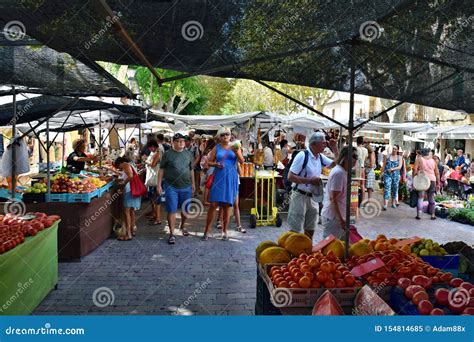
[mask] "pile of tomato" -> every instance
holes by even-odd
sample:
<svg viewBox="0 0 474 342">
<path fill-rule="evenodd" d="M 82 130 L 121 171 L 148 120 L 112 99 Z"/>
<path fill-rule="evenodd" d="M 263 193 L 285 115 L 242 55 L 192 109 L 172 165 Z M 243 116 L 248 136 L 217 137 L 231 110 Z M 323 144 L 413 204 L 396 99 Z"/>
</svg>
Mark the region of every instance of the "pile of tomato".
<svg viewBox="0 0 474 342">
<path fill-rule="evenodd" d="M 35 218 L 30 220 L 10 213 L 5 215 L 0 215 L 0 255 L 14 248 L 25 241 L 25 237 L 36 235 L 38 232 L 50 227 L 54 224 L 54 222 L 60 219 L 60 216 L 56 215 L 48 215 L 39 211 L 34 213 L 27 213 L 25 217 L 34 216 Z"/>
<path fill-rule="evenodd" d="M 325 256 L 320 252 L 315 252 L 309 255 L 304 253 L 298 257 L 293 259 L 285 266 L 274 266 L 269 270 L 269 275 L 275 287 L 288 288 L 336 288 L 359 287 L 363 286 L 362 282 L 352 275 L 348 267 L 340 261 L 333 251 L 329 251 Z"/>
</svg>

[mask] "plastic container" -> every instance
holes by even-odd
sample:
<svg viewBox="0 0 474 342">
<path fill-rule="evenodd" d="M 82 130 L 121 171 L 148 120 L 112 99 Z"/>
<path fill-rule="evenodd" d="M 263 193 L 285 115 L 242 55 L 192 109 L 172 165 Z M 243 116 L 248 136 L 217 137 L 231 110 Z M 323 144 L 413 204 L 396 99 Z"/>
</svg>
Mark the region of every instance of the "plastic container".
<svg viewBox="0 0 474 342">
<path fill-rule="evenodd" d="M 313 307 L 317 300 L 327 289 L 323 288 L 309 288 L 305 289 L 301 288 L 296 289 L 286 288 L 275 288 L 268 274 L 269 269 L 274 266 L 283 266 L 287 264 L 266 264 L 265 267 L 259 266 L 260 274 L 263 280 L 266 284 L 271 297 L 271 301 L 274 306 L 279 308 L 302 307 Z M 329 289 L 338 301 L 345 311 L 353 307 L 355 298 L 360 288 L 354 288 L 337 288 Z"/>
<path fill-rule="evenodd" d="M 444 272 L 451 272 L 455 278 L 458 276 L 459 270 L 459 255 L 455 255 L 435 256 L 422 256 L 421 259 L 429 264 L 434 267 L 438 268 Z"/>
</svg>

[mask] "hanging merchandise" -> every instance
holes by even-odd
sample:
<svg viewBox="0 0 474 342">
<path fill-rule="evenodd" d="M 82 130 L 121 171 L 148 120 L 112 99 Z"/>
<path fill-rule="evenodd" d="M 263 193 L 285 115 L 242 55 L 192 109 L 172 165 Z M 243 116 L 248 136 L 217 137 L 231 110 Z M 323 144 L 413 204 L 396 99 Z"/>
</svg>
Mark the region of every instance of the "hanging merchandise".
<svg viewBox="0 0 474 342">
<path fill-rule="evenodd" d="M 6 177 L 11 177 L 12 173 L 12 165 L 15 164 L 15 175 L 18 175 L 26 173 L 30 171 L 28 155 L 28 148 L 26 143 L 24 139 L 20 139 L 15 141 L 15 160 L 12 160 L 12 149 L 13 146 L 11 142 L 5 150 L 1 160 L 1 176 Z"/>
</svg>

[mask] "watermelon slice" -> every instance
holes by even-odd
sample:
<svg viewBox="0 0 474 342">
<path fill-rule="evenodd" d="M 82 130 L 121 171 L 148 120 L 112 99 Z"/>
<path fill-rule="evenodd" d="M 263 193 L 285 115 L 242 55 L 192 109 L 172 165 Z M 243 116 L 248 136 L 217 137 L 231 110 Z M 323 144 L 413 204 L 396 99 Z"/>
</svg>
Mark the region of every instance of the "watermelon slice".
<svg viewBox="0 0 474 342">
<path fill-rule="evenodd" d="M 317 301 L 314 306 L 312 311 L 312 315 L 323 316 L 345 315 L 336 298 L 332 294 L 329 290 L 326 290 Z"/>
</svg>

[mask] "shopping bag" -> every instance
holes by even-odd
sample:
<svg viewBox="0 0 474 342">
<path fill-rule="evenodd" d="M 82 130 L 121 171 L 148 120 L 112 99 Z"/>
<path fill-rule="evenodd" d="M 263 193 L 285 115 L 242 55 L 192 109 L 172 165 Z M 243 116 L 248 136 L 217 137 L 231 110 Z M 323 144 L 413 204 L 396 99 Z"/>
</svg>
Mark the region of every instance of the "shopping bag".
<svg viewBox="0 0 474 342">
<path fill-rule="evenodd" d="M 205 184 L 206 189 L 210 190 L 211 189 L 214 178 L 214 173 L 212 173 L 208 178 L 206 182 L 206 186 Z"/>
<path fill-rule="evenodd" d="M 417 206 L 418 196 L 418 192 L 415 190 L 411 190 L 410 193 L 410 200 L 409 204 L 411 208 L 415 208 Z"/>
<path fill-rule="evenodd" d="M 357 229 L 354 225 L 350 225 L 349 230 L 349 240 L 350 244 L 353 244 L 363 239 L 362 237 L 357 230 Z"/>
<path fill-rule="evenodd" d="M 130 181 L 130 185 L 131 191 L 133 197 L 140 197 L 146 194 L 147 193 L 147 189 L 143 182 L 141 180 L 138 174 L 133 168 L 133 171 L 134 175 Z"/>
</svg>

